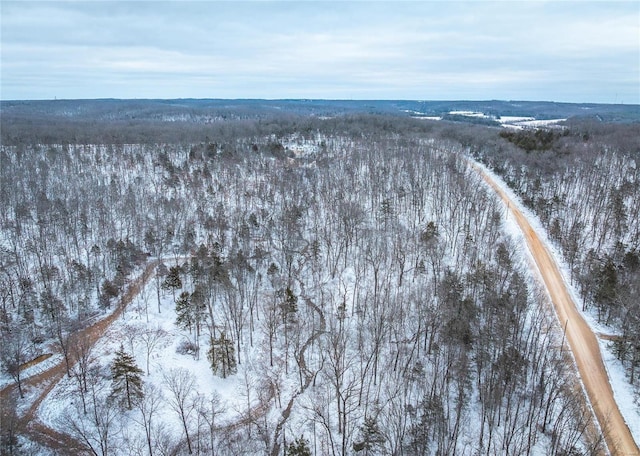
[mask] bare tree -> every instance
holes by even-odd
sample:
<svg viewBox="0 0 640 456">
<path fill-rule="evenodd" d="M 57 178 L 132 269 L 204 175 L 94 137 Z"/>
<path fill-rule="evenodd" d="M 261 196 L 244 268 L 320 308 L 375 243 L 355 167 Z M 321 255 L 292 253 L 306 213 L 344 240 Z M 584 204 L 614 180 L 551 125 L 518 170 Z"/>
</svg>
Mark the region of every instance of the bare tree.
<svg viewBox="0 0 640 456">
<path fill-rule="evenodd" d="M 0 447 L 8 456 L 12 456 L 18 454 L 19 448 L 18 442 L 19 428 L 19 418 L 17 412 L 17 396 L 14 391 L 8 393 L 0 406 Z"/>
<path fill-rule="evenodd" d="M 118 424 L 121 418 L 116 404 L 112 401 L 107 400 L 105 401 L 97 401 L 92 404 L 87 415 L 77 408 L 80 405 L 76 403 L 76 410 L 68 409 L 62 414 L 58 424 L 64 429 L 69 430 L 72 436 L 82 442 L 90 449 L 91 453 L 97 456 L 107 456 L 118 451 L 113 447 L 114 435 L 119 433 Z"/>
<path fill-rule="evenodd" d="M 150 375 L 149 365 L 151 356 L 154 350 L 162 345 L 169 335 L 166 331 L 159 326 L 153 327 L 155 328 L 144 327 L 139 333 L 138 337 L 141 339 L 145 346 L 146 358 L 146 367 L 147 375 Z"/>
<path fill-rule="evenodd" d="M 10 328 L 2 332 L 2 345 L 0 348 L 0 358 L 3 370 L 15 381 L 21 398 L 24 397 L 22 385 L 22 370 L 23 366 L 29 359 L 29 345 L 26 336 L 19 325 L 15 324 Z"/>
<path fill-rule="evenodd" d="M 215 456 L 217 445 L 216 441 L 218 436 L 217 421 L 218 416 L 225 413 L 226 409 L 222 399 L 218 394 L 214 392 L 209 397 L 199 394 L 196 397 L 194 401 L 199 418 L 206 424 L 206 434 L 209 438 L 207 455 Z"/>
<path fill-rule="evenodd" d="M 87 414 L 87 398 L 86 396 L 89 391 L 89 378 L 92 367 L 96 361 L 92 351 L 92 345 L 90 337 L 85 332 L 81 332 L 73 338 L 73 343 L 71 347 L 71 354 L 75 362 L 71 370 L 72 375 L 75 379 L 77 383 L 79 393 L 82 400 L 83 408 L 83 412 Z"/>
<path fill-rule="evenodd" d="M 144 429 L 146 442 L 149 456 L 153 456 L 154 453 L 155 443 L 153 438 L 155 433 L 157 415 L 160 410 L 163 399 L 161 391 L 151 383 L 149 383 L 144 385 L 142 399 L 136 403 L 136 409 L 141 413 L 137 421 Z"/>
<path fill-rule="evenodd" d="M 179 417 L 182 425 L 186 440 L 189 454 L 193 452 L 189 425 L 191 416 L 194 411 L 193 397 L 196 391 L 196 384 L 195 379 L 189 371 L 183 368 L 171 369 L 163 375 L 164 382 L 170 393 L 167 399 L 170 406 Z"/>
</svg>

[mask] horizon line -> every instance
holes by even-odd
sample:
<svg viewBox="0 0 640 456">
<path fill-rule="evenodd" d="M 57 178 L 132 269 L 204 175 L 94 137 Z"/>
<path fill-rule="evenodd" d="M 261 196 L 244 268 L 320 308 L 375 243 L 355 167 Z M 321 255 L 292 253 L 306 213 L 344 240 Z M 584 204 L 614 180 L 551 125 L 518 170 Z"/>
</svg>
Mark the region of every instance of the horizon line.
<svg viewBox="0 0 640 456">
<path fill-rule="evenodd" d="M 153 98 L 126 98 L 110 97 L 88 98 L 47 98 L 21 99 L 0 99 L 0 103 L 19 102 L 71 102 L 92 101 L 96 102 L 103 101 L 218 101 L 250 101 L 273 102 L 351 102 L 355 103 L 362 102 L 420 102 L 424 103 L 437 102 L 456 102 L 475 103 L 490 102 L 527 103 L 546 103 L 572 105 L 639 106 L 640 108 L 640 104 L 635 103 L 615 102 L 599 102 L 583 101 L 579 102 L 573 101 L 561 101 L 538 99 L 501 99 L 497 98 L 477 99 L 429 99 L 395 98 L 382 98 L 378 99 L 372 98 L 310 98 L 306 97 L 300 98 L 255 98 L 251 97 L 243 98 L 242 97 L 232 98 L 203 97 Z"/>
</svg>

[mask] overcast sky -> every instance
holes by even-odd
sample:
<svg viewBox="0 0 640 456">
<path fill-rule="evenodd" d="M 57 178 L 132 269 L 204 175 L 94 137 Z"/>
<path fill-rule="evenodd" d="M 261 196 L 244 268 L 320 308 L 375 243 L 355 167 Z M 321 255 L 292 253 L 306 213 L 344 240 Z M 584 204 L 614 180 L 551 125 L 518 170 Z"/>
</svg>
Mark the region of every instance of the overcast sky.
<svg viewBox="0 0 640 456">
<path fill-rule="evenodd" d="M 106 98 L 282 98 L 470 100 L 492 99 L 616 103 L 640 103 L 640 2 L 532 1 L 321 2 L 317 1 L 276 2 L 130 1 L 29 2 L 1 0 L 1 99 Z"/>
</svg>

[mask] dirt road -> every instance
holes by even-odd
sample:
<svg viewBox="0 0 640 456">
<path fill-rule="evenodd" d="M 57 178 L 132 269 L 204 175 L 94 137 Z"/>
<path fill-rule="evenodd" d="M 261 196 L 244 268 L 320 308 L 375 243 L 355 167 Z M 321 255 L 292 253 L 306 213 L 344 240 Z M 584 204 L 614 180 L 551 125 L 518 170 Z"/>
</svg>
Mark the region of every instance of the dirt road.
<svg viewBox="0 0 640 456">
<path fill-rule="evenodd" d="M 553 303 L 560 323 L 566 326 L 566 339 L 573 354 L 584 386 L 610 452 L 613 456 L 640 456 L 640 450 L 618 408 L 602 358 L 596 336 L 579 312 L 568 290 L 558 266 L 549 250 L 536 233 L 527 219 L 505 192 L 492 178 L 479 167 L 472 164 L 473 168 L 477 170 L 488 184 L 495 190 L 507 205 L 523 233 L 530 251 Z"/>
<path fill-rule="evenodd" d="M 33 398 L 25 412 L 17 419 L 16 428 L 17 434 L 27 435 L 33 442 L 61 454 L 91 454 L 89 448 L 69 435 L 50 428 L 39 421 L 37 416 L 38 408 L 44 400 L 66 373 L 66 367 L 64 361 L 60 361 L 43 372 L 23 380 L 23 388 L 28 389 L 37 388 L 38 392 Z M 87 336 L 91 345 L 95 344 L 140 292 L 150 279 L 156 267 L 161 261 L 155 260 L 147 264 L 143 273 L 131 282 L 112 313 L 88 327 L 79 332 Z M 217 432 L 235 431 L 268 412 L 269 404 L 275 393 L 271 388 L 267 399 L 262 403 L 258 403 L 246 416 L 242 416 L 236 421 L 215 427 Z M 14 384 L 9 384 L 0 391 L 0 412 L 3 404 L 8 403 L 9 395 L 15 392 L 18 387 Z M 322 326 L 324 331 L 324 318 L 321 314 Z M 75 359 L 71 359 L 71 364 L 75 363 Z M 181 256 L 180 261 L 187 258 Z"/>
<path fill-rule="evenodd" d="M 61 361 L 50 368 L 37 375 L 28 378 L 23 381 L 24 388 L 39 388 L 40 390 L 23 416 L 17 422 L 17 433 L 26 433 L 33 441 L 56 451 L 73 449 L 73 454 L 79 454 L 88 453 L 88 449 L 83 445 L 67 435 L 59 433 L 37 421 L 37 410 L 42 402 L 59 381 L 63 378 L 66 373 L 65 361 Z M 102 336 L 113 322 L 120 316 L 127 306 L 137 295 L 150 278 L 159 261 L 155 260 L 147 265 L 143 273 L 129 284 L 126 291 L 119 301 L 114 311 L 103 319 L 80 331 L 79 334 L 87 336 L 92 346 Z M 13 383 L 0 391 L 0 399 L 3 403 L 7 403 L 9 395 L 17 388 Z M 76 361 L 72 359 L 71 364 Z"/>
</svg>

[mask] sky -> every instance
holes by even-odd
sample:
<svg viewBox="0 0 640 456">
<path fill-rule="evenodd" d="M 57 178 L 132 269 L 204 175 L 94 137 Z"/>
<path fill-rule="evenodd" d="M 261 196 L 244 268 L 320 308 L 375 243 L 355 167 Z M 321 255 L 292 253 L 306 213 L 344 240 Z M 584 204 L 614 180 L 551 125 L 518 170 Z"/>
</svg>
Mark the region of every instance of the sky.
<svg viewBox="0 0 640 456">
<path fill-rule="evenodd" d="M 640 104 L 640 2 L 636 0 L 591 2 L 582 0 L 546 1 L 328 1 L 132 1 L 0 1 L 1 50 L 0 99 L 187 98 L 484 100 L 488 99 Z"/>
</svg>

